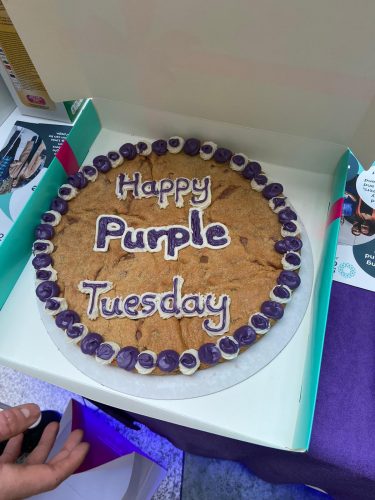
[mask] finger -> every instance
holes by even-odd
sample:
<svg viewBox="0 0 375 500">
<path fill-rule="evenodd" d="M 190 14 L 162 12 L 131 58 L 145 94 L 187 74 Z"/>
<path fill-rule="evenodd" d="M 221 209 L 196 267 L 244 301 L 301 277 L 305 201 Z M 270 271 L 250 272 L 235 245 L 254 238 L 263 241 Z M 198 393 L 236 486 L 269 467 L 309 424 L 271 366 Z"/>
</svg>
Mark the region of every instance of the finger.
<svg viewBox="0 0 375 500">
<path fill-rule="evenodd" d="M 89 447 L 88 443 L 79 443 L 68 455 L 64 460 L 55 465 L 46 464 L 32 465 L 27 465 L 7 464 L 2 467 L 1 498 L 13 499 L 20 498 L 25 498 L 54 489 L 74 472 L 82 463 L 88 451 Z"/>
<path fill-rule="evenodd" d="M 23 466 L 14 464 L 7 464 L 3 466 L 2 472 L 1 495 L 5 498 L 19 499 L 27 497 L 51 490 L 55 488 L 75 471 L 82 463 L 88 451 L 89 447 L 88 443 L 80 443 L 62 460 L 57 464 L 53 465 L 49 464 L 27 465 Z"/>
<path fill-rule="evenodd" d="M 62 459 L 67 457 L 72 450 L 82 441 L 83 435 L 83 431 L 79 429 L 78 429 L 70 433 L 68 438 L 65 442 L 63 447 L 57 455 L 48 462 L 48 463 L 53 465 Z"/>
<path fill-rule="evenodd" d="M 40 408 L 34 404 L 26 404 L 20 406 L 4 410 L 0 412 L 0 441 L 6 440 L 19 434 L 26 430 L 30 426 L 40 417 Z"/>
<path fill-rule="evenodd" d="M 15 462 L 20 455 L 22 446 L 23 439 L 23 435 L 22 433 L 10 439 L 6 445 L 5 449 L 0 457 L 0 464 L 7 463 L 11 463 Z"/>
<path fill-rule="evenodd" d="M 34 464 L 40 464 L 44 463 L 48 456 L 54 444 L 59 428 L 58 422 L 52 422 L 46 426 L 40 439 L 38 444 L 34 450 L 30 453 L 25 462 L 27 464 L 33 465 Z"/>
</svg>

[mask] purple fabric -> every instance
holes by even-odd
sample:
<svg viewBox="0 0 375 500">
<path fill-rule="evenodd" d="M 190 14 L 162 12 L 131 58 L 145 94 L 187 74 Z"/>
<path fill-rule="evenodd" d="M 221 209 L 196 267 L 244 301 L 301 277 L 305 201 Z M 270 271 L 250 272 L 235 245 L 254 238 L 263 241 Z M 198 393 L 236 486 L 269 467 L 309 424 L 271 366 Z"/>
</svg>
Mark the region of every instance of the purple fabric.
<svg viewBox="0 0 375 500">
<path fill-rule="evenodd" d="M 259 446 L 192 429 L 115 409 L 106 407 L 107 411 L 120 420 L 131 416 L 167 438 L 179 448 L 199 455 L 240 461 L 264 480 L 275 483 L 299 483 L 317 486 L 339 500 L 375 500 L 375 306 L 375 295 L 371 292 L 334 282 L 332 288 L 331 299 L 311 443 L 308 453 L 294 453 Z"/>
</svg>

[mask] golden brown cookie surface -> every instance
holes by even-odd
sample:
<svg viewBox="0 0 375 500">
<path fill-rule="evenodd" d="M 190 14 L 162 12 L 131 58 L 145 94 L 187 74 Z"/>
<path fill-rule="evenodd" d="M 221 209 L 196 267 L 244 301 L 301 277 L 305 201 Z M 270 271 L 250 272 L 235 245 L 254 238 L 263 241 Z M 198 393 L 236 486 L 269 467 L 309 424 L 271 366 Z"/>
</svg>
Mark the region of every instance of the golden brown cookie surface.
<svg viewBox="0 0 375 500">
<path fill-rule="evenodd" d="M 187 349 L 196 349 L 208 342 L 216 342 L 217 337 L 211 338 L 202 328 L 202 317 L 162 318 L 157 313 L 142 319 L 115 318 L 108 320 L 100 316 L 93 321 L 87 317 L 88 296 L 78 290 L 79 281 L 85 280 L 113 282 L 113 289 L 105 293 L 106 297 L 126 296 L 148 292 L 162 293 L 171 290 L 173 277 L 178 275 L 184 278 L 182 293 L 213 293 L 217 296 L 224 294 L 230 296 L 230 327 L 226 335 L 232 335 L 237 328 L 248 323 L 250 315 L 258 311 L 274 286 L 282 268 L 280 255 L 274 249 L 275 242 L 280 239 L 280 226 L 277 215 L 271 211 L 262 194 L 251 189 L 249 181 L 228 166 L 181 154 L 158 156 L 152 154 L 146 157 L 139 156 L 104 174 L 100 174 L 95 182 L 91 183 L 69 202 L 69 211 L 55 228 L 53 266 L 57 273 L 61 294 L 91 332 L 98 332 L 108 341 L 114 341 L 122 347 L 132 345 L 141 351 L 150 350 L 157 353 L 165 349 L 173 349 L 180 354 Z M 211 176 L 212 202 L 204 211 L 204 224 L 221 223 L 228 228 L 231 241 L 229 246 L 219 249 L 189 247 L 180 249 L 177 260 L 164 260 L 164 252 L 127 253 L 121 246 L 118 239 L 110 241 L 108 252 L 94 252 L 97 217 L 102 214 L 110 214 L 122 217 L 128 226 L 135 228 L 176 225 L 188 226 L 191 193 L 184 197 L 184 206 L 178 209 L 172 199 L 165 209 L 160 208 L 155 197 L 135 199 L 130 192 L 125 200 L 118 200 L 115 193 L 116 179 L 123 172 L 131 177 L 137 171 L 142 173 L 142 181 L 181 177 L 201 179 L 206 176 Z"/>
</svg>

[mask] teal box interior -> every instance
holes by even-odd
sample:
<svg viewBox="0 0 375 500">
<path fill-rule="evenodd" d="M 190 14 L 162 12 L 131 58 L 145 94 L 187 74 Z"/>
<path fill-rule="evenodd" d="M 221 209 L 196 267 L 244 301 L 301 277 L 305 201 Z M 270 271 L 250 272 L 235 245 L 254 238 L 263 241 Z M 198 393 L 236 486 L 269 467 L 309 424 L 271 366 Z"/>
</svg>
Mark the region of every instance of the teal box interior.
<svg viewBox="0 0 375 500">
<path fill-rule="evenodd" d="M 0 309 L 1 309 L 19 277 L 31 254 L 31 250 L 34 239 L 34 230 L 40 221 L 41 214 L 49 208 L 52 198 L 56 195 L 58 188 L 65 180 L 67 175 L 59 160 L 54 158 L 40 182 L 7 235 L 0 247 Z M 90 101 L 87 110 L 83 110 L 83 116 L 79 119 L 80 125 L 74 126 L 70 132 L 67 139 L 76 156 L 78 162 L 82 163 L 88 152 L 100 129 L 96 113 Z M 81 128 L 85 128 L 84 140 L 79 137 Z"/>
</svg>

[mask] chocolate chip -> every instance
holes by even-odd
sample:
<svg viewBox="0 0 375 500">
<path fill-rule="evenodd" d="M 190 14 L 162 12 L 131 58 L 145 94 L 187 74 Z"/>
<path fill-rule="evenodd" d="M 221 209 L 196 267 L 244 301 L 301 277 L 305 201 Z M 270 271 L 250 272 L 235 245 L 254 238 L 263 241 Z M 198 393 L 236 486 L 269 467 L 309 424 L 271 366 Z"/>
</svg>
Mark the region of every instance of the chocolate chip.
<svg viewBox="0 0 375 500">
<path fill-rule="evenodd" d="M 66 214 L 65 219 L 69 224 L 73 224 L 79 222 L 79 219 L 75 217 L 68 215 L 67 216 Z"/>
<path fill-rule="evenodd" d="M 220 199 L 225 199 L 227 198 L 238 189 L 239 189 L 239 186 L 230 185 L 217 197 L 218 201 Z"/>
<path fill-rule="evenodd" d="M 208 263 L 208 256 L 203 255 L 203 256 L 200 257 L 200 263 Z"/>
<path fill-rule="evenodd" d="M 248 238 L 241 236 L 240 237 L 240 241 L 242 245 L 246 248 L 248 243 Z"/>
<path fill-rule="evenodd" d="M 138 342 L 142 337 L 142 332 L 139 330 L 137 330 L 135 334 L 135 337 Z"/>
</svg>

